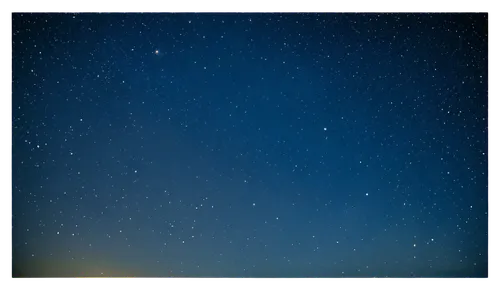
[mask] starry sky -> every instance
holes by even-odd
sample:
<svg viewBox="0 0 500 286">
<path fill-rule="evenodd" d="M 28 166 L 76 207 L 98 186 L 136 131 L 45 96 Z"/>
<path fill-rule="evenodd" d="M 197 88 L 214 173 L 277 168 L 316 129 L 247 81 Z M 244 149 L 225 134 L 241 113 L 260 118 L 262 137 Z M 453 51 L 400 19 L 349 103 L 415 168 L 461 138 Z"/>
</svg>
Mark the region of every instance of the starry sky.
<svg viewBox="0 0 500 286">
<path fill-rule="evenodd" d="M 488 33 L 487 14 L 133 14 L 12 14 L 12 121 L 13 277 L 131 276 L 142 277 L 486 277 L 488 273 L 488 132 L 487 125 Z"/>
</svg>

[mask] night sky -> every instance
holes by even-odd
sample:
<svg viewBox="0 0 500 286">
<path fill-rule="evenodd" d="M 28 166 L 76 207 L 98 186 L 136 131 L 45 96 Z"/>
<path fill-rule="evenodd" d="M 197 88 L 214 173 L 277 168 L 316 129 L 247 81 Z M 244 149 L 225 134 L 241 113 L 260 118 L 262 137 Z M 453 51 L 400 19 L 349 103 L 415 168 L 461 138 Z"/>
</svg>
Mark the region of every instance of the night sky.
<svg viewBox="0 0 500 286">
<path fill-rule="evenodd" d="M 488 83 L 487 14 L 12 14 L 13 79 L 12 108 L 13 152 L 13 276 L 274 277 L 484 277 L 488 275 L 487 87 Z"/>
</svg>

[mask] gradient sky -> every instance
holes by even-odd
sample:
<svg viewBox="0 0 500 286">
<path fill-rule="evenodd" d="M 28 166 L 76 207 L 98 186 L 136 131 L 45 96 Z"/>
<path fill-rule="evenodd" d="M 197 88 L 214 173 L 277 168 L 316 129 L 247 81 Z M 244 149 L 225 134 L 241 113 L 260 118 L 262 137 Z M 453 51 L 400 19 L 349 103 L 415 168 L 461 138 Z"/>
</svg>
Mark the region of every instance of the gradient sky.
<svg viewBox="0 0 500 286">
<path fill-rule="evenodd" d="M 346 277 L 484 277 L 488 275 L 487 118 L 487 14 L 13 14 L 13 276 L 31 276 Z"/>
</svg>

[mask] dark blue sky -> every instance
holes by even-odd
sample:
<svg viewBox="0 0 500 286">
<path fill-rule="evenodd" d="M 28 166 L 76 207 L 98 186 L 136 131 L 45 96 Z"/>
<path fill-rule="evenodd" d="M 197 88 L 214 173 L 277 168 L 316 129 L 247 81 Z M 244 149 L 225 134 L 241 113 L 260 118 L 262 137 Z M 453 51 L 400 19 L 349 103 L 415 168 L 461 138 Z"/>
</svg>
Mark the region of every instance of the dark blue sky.
<svg viewBox="0 0 500 286">
<path fill-rule="evenodd" d="M 223 277 L 484 277 L 488 275 L 487 118 L 487 14 L 13 14 L 13 276 L 156 276 Z"/>
</svg>

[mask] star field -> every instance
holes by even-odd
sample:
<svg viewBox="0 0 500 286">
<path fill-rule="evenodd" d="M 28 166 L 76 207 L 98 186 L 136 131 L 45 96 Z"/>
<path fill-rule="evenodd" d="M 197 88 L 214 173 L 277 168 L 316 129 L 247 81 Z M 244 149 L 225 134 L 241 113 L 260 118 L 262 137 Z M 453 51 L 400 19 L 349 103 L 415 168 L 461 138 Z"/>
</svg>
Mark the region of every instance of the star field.
<svg viewBox="0 0 500 286">
<path fill-rule="evenodd" d="M 488 273 L 488 140 L 487 117 L 488 58 L 487 14 L 38 14 L 12 14 L 13 79 L 12 108 L 13 148 L 13 276 L 26 277 L 99 276 L 182 277 L 486 277 Z"/>
</svg>

